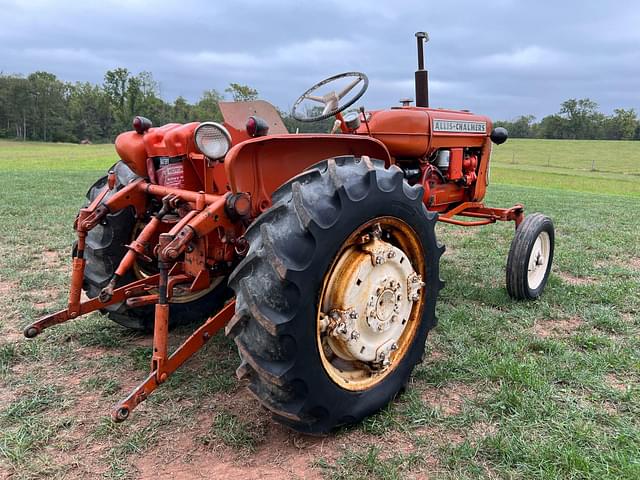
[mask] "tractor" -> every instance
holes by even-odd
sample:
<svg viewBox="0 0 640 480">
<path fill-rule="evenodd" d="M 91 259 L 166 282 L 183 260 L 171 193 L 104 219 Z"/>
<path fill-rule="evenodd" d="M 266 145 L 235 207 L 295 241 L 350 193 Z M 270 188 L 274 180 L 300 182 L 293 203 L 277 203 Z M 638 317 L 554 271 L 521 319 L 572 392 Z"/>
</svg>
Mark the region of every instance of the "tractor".
<svg viewBox="0 0 640 480">
<path fill-rule="evenodd" d="M 72 269 L 67 309 L 44 316 L 25 328 L 24 336 L 34 338 L 47 328 L 98 310 L 125 327 L 154 332 L 150 372 L 112 411 L 113 420 L 121 421 L 221 329 L 236 343 L 240 359 L 237 374 L 276 421 L 303 433 L 322 434 L 343 425 L 356 423 L 387 405 L 404 388 L 415 365 L 422 360 L 428 332 L 436 325 L 435 307 L 440 288 L 439 261 L 445 247 L 436 241 L 436 222 L 473 227 L 504 221 L 514 221 L 515 230 L 506 265 L 506 289 L 515 300 L 537 299 L 545 287 L 553 259 L 554 231 L 552 220 L 541 214 L 525 215 L 523 205 L 495 209 L 484 205 L 492 146 L 506 141 L 509 134 L 486 117 L 466 111 L 430 108 L 423 47 L 429 36 L 417 32 L 418 69 L 415 73 L 415 107 L 407 98 L 401 105 L 382 110 L 350 109 L 369 88 L 366 74 L 351 71 L 325 79 L 304 92 L 293 105 L 292 116 L 303 123 L 334 119 L 329 133 L 288 133 L 276 108 L 264 101 L 219 103 L 224 122 L 197 122 L 153 127 L 150 120 L 139 116 L 133 120 L 133 130 L 118 135 L 114 145 L 120 160 L 88 190 L 86 205 L 80 209 L 73 226 L 77 235 L 72 251 Z M 169 329 L 181 324 L 196 324 L 195 332 L 171 353 L 168 347 Z"/>
</svg>

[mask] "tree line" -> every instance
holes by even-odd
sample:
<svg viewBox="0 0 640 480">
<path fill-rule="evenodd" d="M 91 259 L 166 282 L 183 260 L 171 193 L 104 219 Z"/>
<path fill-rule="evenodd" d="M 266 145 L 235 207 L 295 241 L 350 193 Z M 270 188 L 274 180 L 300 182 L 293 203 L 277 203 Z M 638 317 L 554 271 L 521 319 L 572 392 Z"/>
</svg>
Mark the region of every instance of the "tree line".
<svg viewBox="0 0 640 480">
<path fill-rule="evenodd" d="M 256 99 L 259 93 L 249 86 L 232 83 L 222 92 L 213 89 L 204 91 L 196 102 L 190 103 L 180 96 L 171 103 L 161 99 L 159 86 L 150 72 L 133 73 L 123 67 L 106 71 L 102 85 L 85 82 L 66 82 L 47 72 L 39 71 L 26 76 L 0 74 L 0 138 L 62 142 L 111 142 L 121 132 L 131 129 L 131 120 L 136 115 L 147 116 L 157 125 L 173 122 L 184 123 L 193 121 L 222 120 L 218 102 L 222 100 L 244 101 Z M 597 103 L 587 98 L 563 101 L 559 112 L 545 117 L 537 123 L 533 115 L 523 115 L 512 121 L 498 121 L 495 125 L 507 127 L 511 137 L 530 138 L 591 139 L 640 139 L 640 122 L 634 110 L 616 109 L 612 115 L 599 113 Z M 280 112 L 289 131 L 314 132 L 326 132 L 333 122 L 300 123 L 286 113 Z"/>
<path fill-rule="evenodd" d="M 640 122 L 634 109 L 617 108 L 612 115 L 606 115 L 598 111 L 598 104 L 589 98 L 582 99 L 569 99 L 562 103 L 559 112 L 545 117 L 538 122 L 533 115 L 523 115 L 512 121 L 503 121 L 495 122 L 495 126 L 503 126 L 509 131 L 510 137 L 521 138 L 577 139 L 632 140 L 640 140 Z"/>
<path fill-rule="evenodd" d="M 222 93 L 214 89 L 204 91 L 194 104 L 180 96 L 170 103 L 161 98 L 158 84 L 149 71 L 135 74 L 124 68 L 117 68 L 106 72 L 103 83 L 99 85 L 86 82 L 64 82 L 51 73 L 39 71 L 26 76 L 0 74 L 0 138 L 61 142 L 111 142 L 120 133 L 130 129 L 134 115 L 142 115 L 151 119 L 156 126 L 172 122 L 183 123 L 195 121 L 221 121 L 222 117 L 218 105 L 221 100 L 245 101 L 257 99 L 259 92 L 248 86 L 232 82 Z M 326 125 L 302 124 L 281 111 L 286 126 L 292 131 L 326 131 Z"/>
</svg>

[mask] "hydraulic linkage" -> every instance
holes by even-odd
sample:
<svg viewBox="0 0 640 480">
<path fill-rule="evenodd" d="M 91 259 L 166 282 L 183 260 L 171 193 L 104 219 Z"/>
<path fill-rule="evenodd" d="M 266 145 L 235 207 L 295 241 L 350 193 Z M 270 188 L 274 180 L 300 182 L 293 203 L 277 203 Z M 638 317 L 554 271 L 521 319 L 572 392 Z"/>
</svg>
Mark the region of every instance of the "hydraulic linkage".
<svg viewBox="0 0 640 480">
<path fill-rule="evenodd" d="M 177 285 L 187 285 L 190 292 L 198 292 L 210 286 L 208 271 L 204 268 L 197 272 L 186 272 L 184 262 L 177 260 L 187 249 L 204 248 L 205 242 L 196 241 L 219 228 L 225 234 L 231 227 L 224 210 L 227 195 L 219 196 L 155 185 L 139 179 L 115 192 L 115 172 L 109 172 L 107 184 L 92 203 L 80 211 L 74 225 L 77 236 L 77 243 L 73 253 L 71 282 L 67 308 L 42 317 L 24 329 L 26 338 L 34 338 L 47 328 L 124 301 L 131 307 L 155 304 L 152 357 L 150 375 L 113 408 L 112 417 L 115 421 L 124 421 L 133 409 L 142 402 L 179 367 L 206 344 L 209 339 L 229 322 L 235 312 L 235 301 L 231 300 L 219 311 L 208 319 L 170 355 L 168 341 L 170 302 Z M 162 207 L 148 222 L 132 242 L 109 282 L 96 297 L 82 301 L 81 297 L 86 261 L 84 256 L 87 233 L 108 215 L 130 206 L 134 207 L 139 218 L 145 214 L 148 196 L 162 198 Z M 138 259 L 151 260 L 146 254 L 151 240 L 156 235 L 160 235 L 156 248 L 158 273 L 118 287 L 118 282 L 133 266 Z M 163 217 L 182 203 L 189 206 L 188 212 L 166 233 L 158 233 Z"/>
</svg>

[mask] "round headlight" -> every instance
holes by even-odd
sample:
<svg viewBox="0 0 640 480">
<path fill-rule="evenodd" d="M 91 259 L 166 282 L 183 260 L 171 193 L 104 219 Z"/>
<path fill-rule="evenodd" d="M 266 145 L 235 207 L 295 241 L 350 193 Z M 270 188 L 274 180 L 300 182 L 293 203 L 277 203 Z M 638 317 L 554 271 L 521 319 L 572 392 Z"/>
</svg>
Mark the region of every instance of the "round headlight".
<svg viewBox="0 0 640 480">
<path fill-rule="evenodd" d="M 218 159 L 225 156 L 231 146 L 231 136 L 224 126 L 215 122 L 203 122 L 194 130 L 194 140 L 199 150 L 208 157 L 214 159 Z"/>
</svg>

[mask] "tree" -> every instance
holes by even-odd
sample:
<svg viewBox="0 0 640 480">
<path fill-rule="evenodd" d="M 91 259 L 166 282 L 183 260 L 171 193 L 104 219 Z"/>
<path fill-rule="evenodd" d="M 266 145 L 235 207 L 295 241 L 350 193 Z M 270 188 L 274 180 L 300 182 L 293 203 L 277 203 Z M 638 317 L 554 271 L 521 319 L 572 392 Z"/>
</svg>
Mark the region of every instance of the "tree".
<svg viewBox="0 0 640 480">
<path fill-rule="evenodd" d="M 588 98 L 578 100 L 574 99 L 567 100 L 561 104 L 560 115 L 564 117 L 567 121 L 564 126 L 565 130 L 563 138 L 583 139 L 592 138 L 597 138 L 598 131 L 602 125 L 603 116 L 597 110 L 598 104 Z"/>
<path fill-rule="evenodd" d="M 237 102 L 244 101 L 252 101 L 258 99 L 258 91 L 248 86 L 235 83 L 230 83 L 228 88 L 225 89 L 225 92 L 231 94 L 233 101 Z"/>
<path fill-rule="evenodd" d="M 528 138 L 533 137 L 533 127 L 535 123 L 535 116 L 531 115 L 523 115 L 512 121 L 501 121 L 495 122 L 495 126 L 501 126 L 507 129 L 511 138 Z"/>
<path fill-rule="evenodd" d="M 191 104 L 190 106 L 184 97 L 180 96 L 176 98 L 173 107 L 173 121 L 180 123 L 186 123 L 191 121 Z"/>
<path fill-rule="evenodd" d="M 639 127 L 637 115 L 634 109 L 624 110 L 626 109 L 614 109 L 614 115 L 606 119 L 606 138 L 617 140 L 630 140 L 634 139 L 638 127 Z"/>
<path fill-rule="evenodd" d="M 68 140 L 68 127 L 66 114 L 68 93 L 69 88 L 67 84 L 58 80 L 56 76 L 47 72 L 38 71 L 29 75 L 27 79 L 29 85 L 31 122 L 32 127 L 31 138 L 39 140 L 50 141 Z"/>
<path fill-rule="evenodd" d="M 222 117 L 218 103 L 223 100 L 224 97 L 214 89 L 204 91 L 199 101 L 194 106 L 193 110 L 194 118 L 192 119 L 199 121 L 221 121 Z"/>
<path fill-rule="evenodd" d="M 68 103 L 68 114 L 70 126 L 70 131 L 73 141 L 79 141 L 87 139 L 93 141 L 91 142 L 109 140 L 112 121 L 109 99 L 104 90 L 98 86 L 86 82 L 84 83 L 77 83 L 70 88 L 70 93 Z"/>
</svg>

